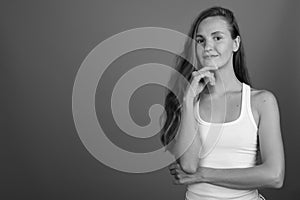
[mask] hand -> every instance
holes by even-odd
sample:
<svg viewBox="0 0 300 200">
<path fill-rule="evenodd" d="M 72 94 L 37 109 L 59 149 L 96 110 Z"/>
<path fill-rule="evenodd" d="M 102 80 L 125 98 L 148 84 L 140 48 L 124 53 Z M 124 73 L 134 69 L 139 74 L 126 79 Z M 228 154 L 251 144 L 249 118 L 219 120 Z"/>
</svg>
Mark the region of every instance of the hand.
<svg viewBox="0 0 300 200">
<path fill-rule="evenodd" d="M 173 182 L 174 184 L 179 185 L 188 185 L 196 183 L 198 183 L 202 182 L 201 179 L 202 181 L 200 174 L 200 167 L 198 172 L 198 169 L 197 172 L 192 174 L 184 172 L 181 167 L 177 162 L 175 162 L 171 164 L 170 163 L 169 168 L 171 175 L 173 175 L 175 179 Z"/>
<path fill-rule="evenodd" d="M 202 92 L 206 84 L 210 83 L 210 85 L 215 85 L 215 80 L 214 73 L 213 73 L 208 70 L 217 70 L 217 68 L 215 67 L 210 66 L 208 67 L 204 67 L 201 69 L 197 71 L 192 72 L 192 80 L 190 84 L 190 86 L 186 92 L 185 97 L 185 99 L 191 99 L 193 100 L 198 94 Z"/>
</svg>

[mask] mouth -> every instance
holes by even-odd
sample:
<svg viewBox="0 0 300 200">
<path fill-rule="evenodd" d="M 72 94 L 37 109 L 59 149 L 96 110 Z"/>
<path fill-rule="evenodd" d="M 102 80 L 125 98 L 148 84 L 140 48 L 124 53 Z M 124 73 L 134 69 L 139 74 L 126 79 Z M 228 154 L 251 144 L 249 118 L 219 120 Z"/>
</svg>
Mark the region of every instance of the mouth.
<svg viewBox="0 0 300 200">
<path fill-rule="evenodd" d="M 217 55 L 207 55 L 203 56 L 204 58 L 205 59 L 211 59 L 219 56 Z"/>
</svg>

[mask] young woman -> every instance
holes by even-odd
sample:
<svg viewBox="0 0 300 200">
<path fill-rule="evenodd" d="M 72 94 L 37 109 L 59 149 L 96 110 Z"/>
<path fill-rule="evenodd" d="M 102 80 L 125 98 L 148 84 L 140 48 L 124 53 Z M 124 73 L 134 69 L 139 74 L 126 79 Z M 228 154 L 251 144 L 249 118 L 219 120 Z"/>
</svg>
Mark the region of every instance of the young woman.
<svg viewBox="0 0 300 200">
<path fill-rule="evenodd" d="M 189 35 L 196 43 L 187 40 L 184 53 L 194 58 L 196 62 L 192 64 L 179 56 L 176 70 L 191 83 L 187 85 L 177 77 L 171 77 L 175 80 L 173 90 L 168 93 L 165 100 L 165 118 L 162 131 L 161 141 L 178 160 L 169 166 L 171 174 L 175 177 L 174 184 L 187 184 L 187 190 L 185 196 L 186 200 L 217 200 L 221 199 L 242 200 L 251 200 L 264 199 L 258 192 L 258 188 L 279 188 L 283 185 L 285 166 L 278 105 L 275 97 L 271 92 L 264 90 L 256 90 L 251 87 L 244 59 L 244 49 L 238 25 L 233 14 L 230 10 L 220 7 L 212 7 L 202 12 L 193 22 Z M 173 95 L 175 90 L 177 92 L 178 96 Z M 260 155 L 260 163 L 256 162 Z"/>
</svg>

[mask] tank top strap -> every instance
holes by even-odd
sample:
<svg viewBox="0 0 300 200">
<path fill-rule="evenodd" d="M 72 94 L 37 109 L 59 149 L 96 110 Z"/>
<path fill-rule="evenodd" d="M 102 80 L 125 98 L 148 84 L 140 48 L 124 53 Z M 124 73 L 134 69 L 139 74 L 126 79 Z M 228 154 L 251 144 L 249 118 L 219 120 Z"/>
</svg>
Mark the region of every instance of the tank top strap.
<svg viewBox="0 0 300 200">
<path fill-rule="evenodd" d="M 242 83 L 242 94 L 241 105 L 241 109 L 240 113 L 241 111 L 240 115 L 242 116 L 246 114 L 245 113 L 247 112 L 247 87 L 245 86 L 248 86 L 244 83 Z"/>
<path fill-rule="evenodd" d="M 256 129 L 257 127 L 256 122 L 255 122 L 252 111 L 251 106 L 251 87 L 248 85 L 244 83 L 243 82 L 245 89 L 245 110 L 249 119 L 255 127 Z"/>
</svg>

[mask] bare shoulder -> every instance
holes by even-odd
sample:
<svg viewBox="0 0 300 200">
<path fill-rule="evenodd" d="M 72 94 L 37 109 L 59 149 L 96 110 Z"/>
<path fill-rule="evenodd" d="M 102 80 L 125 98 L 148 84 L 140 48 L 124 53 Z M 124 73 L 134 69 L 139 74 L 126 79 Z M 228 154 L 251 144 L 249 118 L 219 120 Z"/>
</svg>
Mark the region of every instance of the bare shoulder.
<svg viewBox="0 0 300 200">
<path fill-rule="evenodd" d="M 254 111 L 256 114 L 257 118 L 257 122 L 260 121 L 260 117 L 263 115 L 274 113 L 275 112 L 273 111 L 278 112 L 278 105 L 277 100 L 274 94 L 271 92 L 267 90 L 260 90 L 252 88 L 251 89 L 251 106 L 252 106 Z"/>
<path fill-rule="evenodd" d="M 256 107 L 259 111 L 260 109 L 258 108 L 261 108 L 265 106 L 277 106 L 277 100 L 274 94 L 271 92 L 267 90 L 260 90 L 252 88 L 251 89 L 251 99 L 254 105 L 256 105 Z"/>
</svg>

